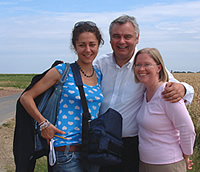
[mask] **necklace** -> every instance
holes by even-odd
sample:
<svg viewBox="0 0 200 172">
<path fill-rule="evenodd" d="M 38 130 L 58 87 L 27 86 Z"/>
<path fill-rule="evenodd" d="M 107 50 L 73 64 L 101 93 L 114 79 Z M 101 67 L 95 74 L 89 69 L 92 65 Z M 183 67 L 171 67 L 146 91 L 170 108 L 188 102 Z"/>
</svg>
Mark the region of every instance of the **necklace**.
<svg viewBox="0 0 200 172">
<path fill-rule="evenodd" d="M 93 76 L 94 74 L 94 67 L 92 65 L 93 71 L 91 75 L 86 75 L 85 73 L 81 68 L 77 62 L 75 63 L 77 64 L 79 69 L 82 73 L 83 75 L 89 78 Z"/>
</svg>

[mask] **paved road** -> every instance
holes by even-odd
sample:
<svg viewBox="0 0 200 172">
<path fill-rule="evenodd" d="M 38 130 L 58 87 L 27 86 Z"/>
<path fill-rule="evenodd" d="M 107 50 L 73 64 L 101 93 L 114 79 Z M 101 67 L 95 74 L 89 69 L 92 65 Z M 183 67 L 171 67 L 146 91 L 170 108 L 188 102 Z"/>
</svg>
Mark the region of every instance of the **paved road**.
<svg viewBox="0 0 200 172">
<path fill-rule="evenodd" d="M 19 97 L 21 93 L 20 94 L 16 94 L 9 96 L 4 97 L 0 97 L 0 126 L 4 123 L 10 118 L 14 117 L 15 115 L 16 106 L 16 102 Z"/>
</svg>

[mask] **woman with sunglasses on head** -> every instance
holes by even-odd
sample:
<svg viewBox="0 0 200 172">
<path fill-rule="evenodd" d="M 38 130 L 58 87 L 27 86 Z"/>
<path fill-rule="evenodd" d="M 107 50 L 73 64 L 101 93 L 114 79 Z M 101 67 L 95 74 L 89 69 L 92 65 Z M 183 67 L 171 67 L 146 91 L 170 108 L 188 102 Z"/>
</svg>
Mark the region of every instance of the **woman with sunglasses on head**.
<svg viewBox="0 0 200 172">
<path fill-rule="evenodd" d="M 171 103 L 163 99 L 161 95 L 162 91 L 163 91 L 168 80 L 168 74 L 165 68 L 163 60 L 158 50 L 154 48 L 146 48 L 137 52 L 134 61 L 134 65 L 135 79 L 136 83 L 142 82 L 146 87 L 146 91 L 144 94 L 144 98 L 143 103 L 137 115 L 137 120 L 139 128 L 139 144 L 140 166 L 140 172 L 185 172 L 189 169 L 192 169 L 193 162 L 188 158 L 193 152 L 193 147 L 195 139 L 195 135 L 194 126 L 190 116 L 186 108 L 183 99 L 176 103 Z"/>
<path fill-rule="evenodd" d="M 70 69 L 65 84 L 64 84 L 58 111 L 57 120 L 55 126 L 49 123 L 38 110 L 34 102 L 34 98 L 46 91 L 46 90 L 59 82 L 66 66 L 65 62 L 53 68 L 38 82 L 28 91 L 21 96 L 20 101 L 30 115 L 40 124 L 44 126 L 41 131 L 41 135 L 46 139 L 49 144 L 51 139 L 53 139 L 54 143 L 56 158 L 56 163 L 53 167 L 53 171 L 65 172 L 82 172 L 83 170 L 81 159 L 82 129 L 82 109 L 79 91 L 75 83 L 73 74 L 71 68 Z M 100 32 L 95 23 L 88 21 L 82 21 L 75 24 L 72 33 L 72 47 L 79 58 L 76 62 L 79 68 L 85 91 L 87 102 L 91 115 L 91 119 L 98 118 L 99 108 L 103 100 L 103 97 L 100 86 L 101 76 L 101 72 L 93 67 L 92 63 L 98 53 L 99 46 L 104 43 Z M 90 163 L 87 170 L 93 172 L 98 171 L 99 167 Z"/>
</svg>

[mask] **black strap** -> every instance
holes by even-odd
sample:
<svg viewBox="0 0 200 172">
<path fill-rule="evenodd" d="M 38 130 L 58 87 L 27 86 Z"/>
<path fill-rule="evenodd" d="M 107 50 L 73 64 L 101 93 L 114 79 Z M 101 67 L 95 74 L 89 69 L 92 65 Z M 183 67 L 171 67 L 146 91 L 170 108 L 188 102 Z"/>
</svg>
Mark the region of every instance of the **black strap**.
<svg viewBox="0 0 200 172">
<path fill-rule="evenodd" d="M 88 106 L 86 99 L 84 90 L 82 80 L 78 66 L 76 63 L 77 62 L 70 64 L 74 77 L 75 82 L 79 89 L 80 96 L 81 98 L 81 102 L 83 110 L 83 114 L 84 113 L 88 114 L 89 113 Z"/>
<path fill-rule="evenodd" d="M 86 99 L 84 90 L 82 80 L 78 66 L 76 63 L 71 63 L 73 64 L 70 64 L 74 77 L 76 85 L 78 86 L 81 99 L 82 109 L 83 107 L 82 122 L 82 159 L 83 171 L 86 172 L 88 171 L 88 121 L 91 117 L 90 113 L 89 113 L 87 101 Z"/>
</svg>

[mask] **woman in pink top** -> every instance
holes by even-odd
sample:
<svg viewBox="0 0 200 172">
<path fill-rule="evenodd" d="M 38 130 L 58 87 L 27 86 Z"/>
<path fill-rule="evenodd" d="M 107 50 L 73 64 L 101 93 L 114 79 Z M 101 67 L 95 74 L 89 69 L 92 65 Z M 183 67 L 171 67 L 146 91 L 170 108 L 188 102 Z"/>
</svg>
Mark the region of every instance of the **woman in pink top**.
<svg viewBox="0 0 200 172">
<path fill-rule="evenodd" d="M 134 60 L 134 64 L 135 80 L 137 83 L 142 82 L 146 87 L 146 91 L 144 94 L 144 98 L 143 103 L 139 111 L 137 116 L 137 120 L 139 128 L 139 140 L 140 168 L 140 172 L 185 172 L 189 169 L 192 169 L 193 162 L 188 158 L 193 152 L 193 147 L 195 139 L 195 135 L 194 126 L 189 114 L 186 108 L 183 99 L 176 103 L 171 103 L 163 99 L 161 94 L 165 87 L 166 83 L 168 80 L 168 74 L 164 66 L 163 60 L 158 50 L 154 48 L 146 48 L 137 52 Z"/>
</svg>

